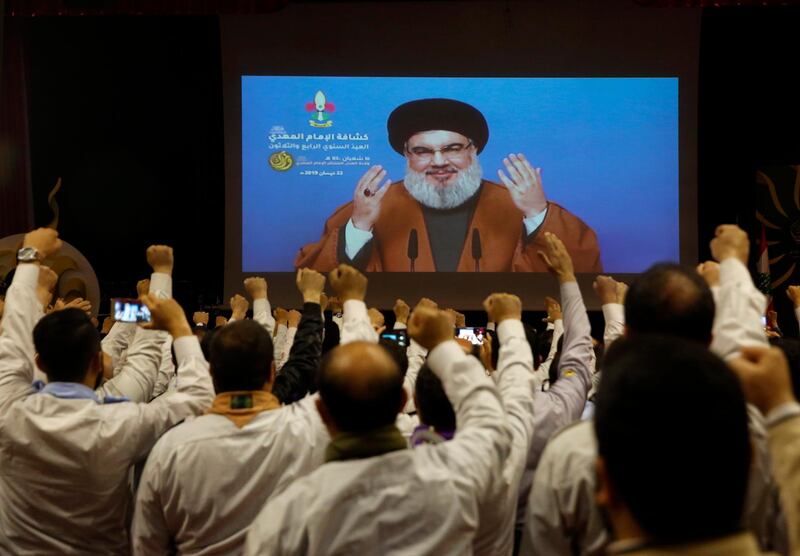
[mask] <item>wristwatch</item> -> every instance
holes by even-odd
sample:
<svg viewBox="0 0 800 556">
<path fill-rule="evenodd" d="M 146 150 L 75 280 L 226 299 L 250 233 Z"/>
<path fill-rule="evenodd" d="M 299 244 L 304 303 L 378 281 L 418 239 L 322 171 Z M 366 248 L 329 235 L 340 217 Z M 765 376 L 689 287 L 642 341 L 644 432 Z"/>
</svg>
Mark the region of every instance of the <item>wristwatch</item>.
<svg viewBox="0 0 800 556">
<path fill-rule="evenodd" d="M 39 261 L 39 253 L 37 249 L 33 247 L 24 247 L 18 250 L 17 257 L 17 261 L 21 263 L 28 263 L 35 262 Z"/>
</svg>

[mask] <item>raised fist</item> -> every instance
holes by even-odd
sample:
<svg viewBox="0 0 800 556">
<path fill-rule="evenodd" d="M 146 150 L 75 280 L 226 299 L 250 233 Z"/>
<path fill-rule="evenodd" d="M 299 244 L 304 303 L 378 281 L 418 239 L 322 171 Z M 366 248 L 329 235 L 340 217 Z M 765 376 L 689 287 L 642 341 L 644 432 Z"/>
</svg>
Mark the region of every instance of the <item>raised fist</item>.
<svg viewBox="0 0 800 556">
<path fill-rule="evenodd" d="M 715 235 L 710 244 L 711 251 L 713 258 L 720 263 L 729 258 L 736 258 L 746 265 L 748 257 L 750 244 L 748 236 L 742 229 L 735 225 L 721 225 L 717 227 Z"/>
<path fill-rule="evenodd" d="M 149 279 L 138 280 L 136 288 L 137 288 L 137 296 L 140 297 L 144 295 L 149 293 L 150 283 Z"/>
<path fill-rule="evenodd" d="M 605 305 L 614 303 L 618 303 L 617 288 L 618 282 L 609 276 L 598 275 L 593 283 L 593 288 L 601 301 L 601 305 Z"/>
<path fill-rule="evenodd" d="M 165 299 L 161 299 L 149 294 L 142 296 L 142 301 L 146 304 L 151 314 L 151 322 L 143 327 L 151 329 L 168 331 L 172 337 L 176 339 L 185 336 L 192 336 L 192 331 L 182 307 L 173 298 Z"/>
<path fill-rule="evenodd" d="M 232 311 L 232 319 L 239 320 L 244 319 L 249 308 L 249 302 L 242 296 L 236 293 L 230 300 L 230 304 Z"/>
<path fill-rule="evenodd" d="M 360 272 L 354 268 L 348 265 L 340 264 L 337 268 L 330 272 L 329 277 L 329 281 L 334 292 L 340 297 L 343 302 L 353 299 L 363 301 L 365 297 L 367 286 L 367 278 Z"/>
<path fill-rule="evenodd" d="M 148 263 L 155 273 L 171 274 L 173 269 L 174 260 L 172 247 L 164 245 L 153 245 L 148 248 L 146 254 Z"/>
<path fill-rule="evenodd" d="M 193 313 L 193 320 L 194 324 L 198 325 L 207 326 L 209 322 L 209 314 L 206 312 L 198 311 Z"/>
<path fill-rule="evenodd" d="M 297 286 L 303 297 L 304 302 L 316 303 L 319 304 L 321 300 L 321 296 L 325 285 L 325 276 L 314 270 L 306 268 L 302 268 L 297 270 L 296 282 Z"/>
<path fill-rule="evenodd" d="M 503 321 L 508 319 L 521 320 L 522 310 L 520 298 L 515 295 L 504 293 L 493 293 L 484 300 L 483 305 L 487 313 L 489 321 L 499 324 Z"/>
<path fill-rule="evenodd" d="M 253 299 L 267 299 L 267 281 L 262 277 L 249 277 L 244 280 L 245 292 Z"/>
<path fill-rule="evenodd" d="M 39 228 L 28 233 L 24 237 L 22 247 L 30 247 L 35 248 L 38 252 L 39 261 L 41 261 L 58 251 L 62 247 L 62 242 L 59 238 L 56 230 L 48 228 Z"/>
<path fill-rule="evenodd" d="M 426 307 L 422 307 L 414 310 L 408 322 L 408 332 L 410 336 L 424 348 L 431 350 L 440 344 L 454 338 L 453 329 L 450 319 L 444 312 Z"/>
<path fill-rule="evenodd" d="M 374 308 L 370 308 L 368 311 L 368 315 L 370 319 L 373 328 L 377 331 L 384 327 L 385 319 L 382 313 L 378 309 Z"/>
<path fill-rule="evenodd" d="M 290 310 L 288 313 L 288 328 L 297 328 L 300 322 L 302 316 L 300 312 L 296 310 Z"/>
<path fill-rule="evenodd" d="M 410 313 L 410 307 L 405 301 L 401 299 L 396 299 L 393 309 L 395 315 L 395 319 L 396 323 L 402 324 L 406 324 Z"/>
<path fill-rule="evenodd" d="M 545 297 L 545 305 L 547 313 L 547 322 L 553 323 L 557 320 L 562 319 L 562 310 L 560 305 L 558 301 L 551 297 Z"/>
<path fill-rule="evenodd" d="M 714 287 L 719 285 L 720 279 L 720 268 L 719 263 L 712 261 L 707 261 L 699 264 L 697 267 L 698 274 L 705 280 L 709 287 Z"/>
</svg>

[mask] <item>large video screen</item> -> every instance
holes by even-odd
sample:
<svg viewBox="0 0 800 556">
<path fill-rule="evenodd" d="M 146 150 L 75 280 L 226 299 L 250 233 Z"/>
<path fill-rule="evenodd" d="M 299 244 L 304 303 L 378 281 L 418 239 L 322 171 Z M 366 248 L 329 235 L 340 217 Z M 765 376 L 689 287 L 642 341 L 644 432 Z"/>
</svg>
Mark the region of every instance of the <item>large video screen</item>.
<svg viewBox="0 0 800 556">
<path fill-rule="evenodd" d="M 247 272 L 290 272 L 301 265 L 327 272 L 343 261 L 370 272 L 546 272 L 538 255 L 549 231 L 560 237 L 572 255 L 577 272 L 638 273 L 657 261 L 680 259 L 679 176 L 679 79 L 675 77 L 581 77 L 535 78 L 470 77 L 381 77 L 242 75 L 241 80 L 241 157 L 242 271 Z"/>
</svg>

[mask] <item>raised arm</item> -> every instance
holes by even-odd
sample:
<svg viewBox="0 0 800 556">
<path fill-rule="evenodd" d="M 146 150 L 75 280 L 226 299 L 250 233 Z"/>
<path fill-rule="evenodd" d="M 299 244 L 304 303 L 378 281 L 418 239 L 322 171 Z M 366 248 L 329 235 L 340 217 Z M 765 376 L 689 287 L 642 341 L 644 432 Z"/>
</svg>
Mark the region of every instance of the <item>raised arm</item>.
<svg viewBox="0 0 800 556">
<path fill-rule="evenodd" d="M 715 237 L 711 242 L 711 251 L 713 256 L 719 263 L 719 286 L 713 330 L 713 337 L 710 349 L 720 357 L 727 360 L 738 356 L 741 348 L 768 345 L 765 333 L 761 321 L 766 309 L 766 298 L 756 289 L 746 265 L 749 251 L 749 240 L 746 233 L 736 225 L 722 225 L 717 228 Z"/>
<path fill-rule="evenodd" d="M 419 372 L 429 352 L 411 337 L 407 351 L 408 368 L 404 379 L 404 387 L 406 391 L 408 399 L 403 411 L 406 413 L 412 413 L 416 412 L 414 396 L 416 382 Z M 403 300 L 399 299 L 395 302 L 394 310 L 396 319 L 395 324 L 395 329 L 407 329 L 407 323 L 410 311 L 409 307 Z M 435 301 L 426 298 L 422 298 L 415 308 L 426 307 L 434 309 L 439 308 Z"/>
<path fill-rule="evenodd" d="M 492 380 L 487 376 L 482 364 L 476 358 L 466 356 L 460 346 L 455 342 L 451 325 L 444 312 L 426 308 L 422 308 L 414 311 L 409 321 L 409 333 L 420 345 L 429 350 L 428 364 L 441 381 L 446 394 L 456 412 L 458 432 L 453 440 L 430 447 L 428 453 L 439 465 L 448 467 L 460 477 L 472 483 L 472 492 L 478 499 L 484 496 L 493 475 L 507 458 L 511 443 L 511 435 L 497 388 Z"/>
<path fill-rule="evenodd" d="M 729 365 L 739 377 L 747 400 L 758 408 L 766 418 L 769 434 L 768 441 L 774 476 L 780 491 L 781 501 L 785 514 L 793 554 L 800 554 L 800 405 L 793 392 L 788 363 L 783 353 L 777 348 L 752 347 L 742 349 L 741 356 L 730 361 Z"/>
<path fill-rule="evenodd" d="M 122 366 L 115 370 L 115 376 L 96 390 L 99 397 L 123 397 L 135 402 L 148 402 L 153 396 L 159 379 L 164 358 L 163 347 L 168 338 L 167 332 L 139 329 L 135 331 L 133 342 L 130 346 Z M 148 284 L 149 295 L 155 299 L 168 299 L 172 297 L 172 274 L 174 263 L 174 255 L 171 247 L 163 245 L 153 245 L 148 248 L 146 254 L 148 263 L 153 271 Z M 171 357 L 164 369 L 161 391 L 165 390 L 173 372 Z"/>
<path fill-rule="evenodd" d="M 606 351 L 613 342 L 623 335 L 625 326 L 624 307 L 624 298 L 627 291 L 627 285 L 608 276 L 598 276 L 593 283 L 593 287 L 600 300 L 605 323 L 604 334 L 603 338 Z"/>
<path fill-rule="evenodd" d="M 549 296 L 545 298 L 545 304 L 548 324 L 552 326 L 552 337 L 549 351 L 547 356 L 534 371 L 534 378 L 537 390 L 541 386 L 543 382 L 549 378 L 549 370 L 555 358 L 558 348 L 558 342 L 563 335 L 564 329 L 562 309 L 560 303 Z"/>
<path fill-rule="evenodd" d="M 183 310 L 174 299 L 160 299 L 147 295 L 142 298 L 149 308 L 152 318 L 149 329 L 166 331 L 173 337 L 178 369 L 177 388 L 146 404 L 130 404 L 131 417 L 126 438 L 134 459 L 144 457 L 159 437 L 167 430 L 189 416 L 200 414 L 210 406 L 214 397 L 214 390 L 207 363 L 202 353 L 198 339 L 194 335 Z"/>
<path fill-rule="evenodd" d="M 326 278 L 318 272 L 308 269 L 298 270 L 296 283 L 303 297 L 303 312 L 287 362 L 275 379 L 272 392 L 282 403 L 287 404 L 300 400 L 310 391 L 314 390 L 314 376 L 321 360 L 323 322 L 320 309 L 320 301 Z"/>
<path fill-rule="evenodd" d="M 276 322 L 272 315 L 271 308 L 268 298 L 268 288 L 266 280 L 261 277 L 247 277 L 244 282 L 244 286 L 246 291 L 252 300 L 253 314 L 253 319 L 260 324 L 266 329 L 270 336 L 272 336 L 276 326 Z"/>
<path fill-rule="evenodd" d="M 372 324 L 364 301 L 367 287 L 367 279 L 361 272 L 350 266 L 341 264 L 329 274 L 329 280 L 334 293 L 343 301 L 343 320 L 340 343 L 342 345 L 357 341 L 363 341 L 377 343 L 378 335 Z"/>
<path fill-rule="evenodd" d="M 506 480 L 516 485 L 524 469 L 525 456 L 528 452 L 534 429 L 534 403 L 535 381 L 533 375 L 533 356 L 521 322 L 521 303 L 518 297 L 513 295 L 494 293 L 483 302 L 490 321 L 497 323 L 497 332 L 500 345 L 497 368 L 494 376 L 511 428 L 513 442 L 510 456 L 506 461 L 502 471 Z"/>
<path fill-rule="evenodd" d="M 13 281 L 6 294 L 2 333 L 0 333 L 0 416 L 14 402 L 32 393 L 32 384 L 34 373 L 33 357 L 35 352 L 32 333 L 36 324 L 43 314 L 43 305 L 49 301 L 50 294 L 58 276 L 50 269 L 40 265 L 39 261 L 57 252 L 62 244 L 55 230 L 41 228 L 25 235 L 23 242 L 24 253 L 36 255 L 31 262 L 19 262 Z"/>
</svg>

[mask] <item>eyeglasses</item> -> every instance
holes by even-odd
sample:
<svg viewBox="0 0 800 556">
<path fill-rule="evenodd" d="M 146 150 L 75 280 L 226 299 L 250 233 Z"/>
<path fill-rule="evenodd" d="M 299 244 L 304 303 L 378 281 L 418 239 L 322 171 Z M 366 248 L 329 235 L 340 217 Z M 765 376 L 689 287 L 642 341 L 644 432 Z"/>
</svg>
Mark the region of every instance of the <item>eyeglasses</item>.
<svg viewBox="0 0 800 556">
<path fill-rule="evenodd" d="M 406 150 L 412 159 L 418 162 L 425 163 L 429 163 L 434 157 L 437 152 L 441 154 L 443 158 L 449 161 L 463 160 L 469 152 L 469 148 L 474 145 L 470 140 L 466 145 L 458 143 L 447 145 L 439 149 L 431 149 L 424 147 L 414 147 Z"/>
</svg>

